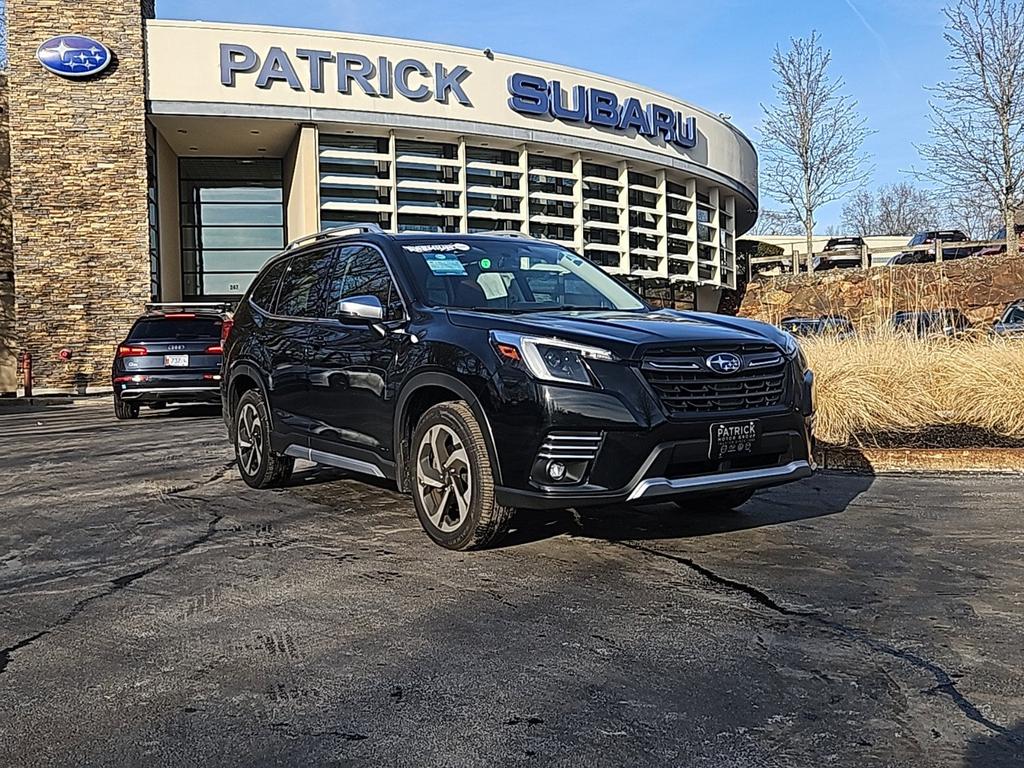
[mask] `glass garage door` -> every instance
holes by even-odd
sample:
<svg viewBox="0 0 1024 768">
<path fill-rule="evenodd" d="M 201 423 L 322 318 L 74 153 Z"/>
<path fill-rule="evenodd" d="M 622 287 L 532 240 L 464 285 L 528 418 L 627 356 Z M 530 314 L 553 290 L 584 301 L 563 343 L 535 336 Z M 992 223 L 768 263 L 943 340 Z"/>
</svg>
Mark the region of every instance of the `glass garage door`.
<svg viewBox="0 0 1024 768">
<path fill-rule="evenodd" d="M 179 169 L 180 189 L 183 298 L 187 300 L 236 298 L 243 293 L 266 260 L 283 248 L 285 235 L 282 172 L 282 161 L 269 159 L 229 159 L 181 158 Z"/>
</svg>

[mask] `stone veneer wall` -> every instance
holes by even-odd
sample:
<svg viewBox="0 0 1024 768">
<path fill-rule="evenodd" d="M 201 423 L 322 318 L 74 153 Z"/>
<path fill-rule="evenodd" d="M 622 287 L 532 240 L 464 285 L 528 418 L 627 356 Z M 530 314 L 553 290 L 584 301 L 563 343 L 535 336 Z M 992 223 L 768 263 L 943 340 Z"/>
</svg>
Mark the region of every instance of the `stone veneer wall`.
<svg viewBox="0 0 1024 768">
<path fill-rule="evenodd" d="M 153 14 L 153 0 L 8 0 L 11 142 L 17 333 L 19 346 L 33 355 L 36 386 L 41 389 L 64 389 L 83 384 L 107 386 L 112 349 L 150 296 L 147 215 L 145 72 L 143 18 Z M 64 79 L 44 70 L 34 56 L 40 43 L 60 33 L 85 34 L 105 42 L 115 56 L 105 73 L 81 80 Z M 65 346 L 74 352 L 70 362 L 60 361 L 58 351 Z"/>
<path fill-rule="evenodd" d="M 748 285 L 738 314 L 776 323 L 785 316 L 832 314 L 846 315 L 860 330 L 875 328 L 889 319 L 894 311 L 959 307 L 975 325 L 989 325 L 1010 301 L 1024 297 L 1024 256 L 1014 259 L 1004 256 L 975 257 L 942 263 L 852 270 L 840 269 L 811 275 L 785 276 L 752 281 Z"/>
<path fill-rule="evenodd" d="M 0 72 L 0 395 L 13 393 L 17 387 L 17 347 L 15 329 L 12 234 L 10 157 L 8 95 L 7 75 Z"/>
</svg>

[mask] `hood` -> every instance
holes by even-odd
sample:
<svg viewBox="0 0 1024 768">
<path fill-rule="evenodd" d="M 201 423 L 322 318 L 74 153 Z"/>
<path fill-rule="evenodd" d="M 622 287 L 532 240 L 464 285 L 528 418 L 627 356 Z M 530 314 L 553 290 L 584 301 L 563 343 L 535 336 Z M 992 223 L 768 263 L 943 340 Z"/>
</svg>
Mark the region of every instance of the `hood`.
<svg viewBox="0 0 1024 768">
<path fill-rule="evenodd" d="M 757 321 L 715 314 L 671 310 L 631 311 L 559 311 L 526 313 L 516 315 L 449 309 L 448 314 L 453 325 L 484 330 L 500 330 L 531 335 L 549 336 L 605 348 L 624 358 L 634 358 L 642 349 L 652 345 L 707 343 L 757 343 L 772 342 L 784 348 L 785 333 L 771 326 Z"/>
</svg>

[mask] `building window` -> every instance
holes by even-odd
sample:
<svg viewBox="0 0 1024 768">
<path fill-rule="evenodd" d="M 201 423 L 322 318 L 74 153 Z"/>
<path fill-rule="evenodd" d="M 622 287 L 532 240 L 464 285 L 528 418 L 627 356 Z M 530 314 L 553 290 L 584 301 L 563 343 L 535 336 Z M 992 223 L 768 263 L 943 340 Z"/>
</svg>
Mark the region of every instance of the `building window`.
<svg viewBox="0 0 1024 768">
<path fill-rule="evenodd" d="M 267 260 L 284 247 L 285 234 L 282 171 L 281 161 L 269 159 L 228 159 L 182 158 L 179 165 L 183 292 L 186 300 L 205 298 L 230 299 L 241 295 Z"/>
</svg>

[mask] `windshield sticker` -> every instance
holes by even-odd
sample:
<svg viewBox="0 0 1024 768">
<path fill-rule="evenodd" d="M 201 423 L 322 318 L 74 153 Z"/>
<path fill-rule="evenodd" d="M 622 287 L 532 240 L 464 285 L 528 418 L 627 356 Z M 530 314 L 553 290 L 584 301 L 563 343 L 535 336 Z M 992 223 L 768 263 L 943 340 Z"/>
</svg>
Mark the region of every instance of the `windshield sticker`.
<svg viewBox="0 0 1024 768">
<path fill-rule="evenodd" d="M 465 266 L 456 258 L 444 253 L 425 253 L 424 258 L 428 267 L 434 275 L 443 276 L 449 275 L 462 276 L 466 276 L 467 272 Z"/>
<path fill-rule="evenodd" d="M 426 254 L 433 253 L 466 252 L 470 250 L 470 246 L 463 243 L 454 243 L 437 243 L 417 245 L 407 245 L 403 246 L 404 250 L 413 253 L 422 253 Z"/>
<path fill-rule="evenodd" d="M 479 264 L 481 269 L 487 270 L 491 268 L 491 260 L 485 257 L 480 260 Z"/>
<path fill-rule="evenodd" d="M 509 297 L 508 286 L 506 282 L 505 276 L 499 273 L 489 272 L 491 273 L 483 273 L 478 276 L 477 281 L 484 293 L 486 300 L 492 300 Z M 507 277 L 511 280 L 511 274 Z"/>
</svg>

